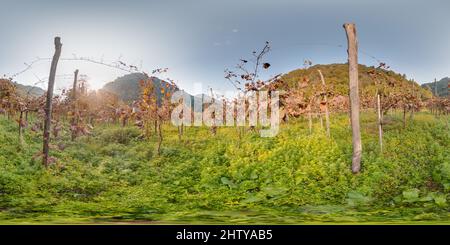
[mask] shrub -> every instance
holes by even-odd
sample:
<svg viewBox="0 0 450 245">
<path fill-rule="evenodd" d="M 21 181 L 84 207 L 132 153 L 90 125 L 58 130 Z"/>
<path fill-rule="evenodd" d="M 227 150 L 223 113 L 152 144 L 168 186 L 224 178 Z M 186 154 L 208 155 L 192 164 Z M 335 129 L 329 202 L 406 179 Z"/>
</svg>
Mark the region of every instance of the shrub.
<svg viewBox="0 0 450 245">
<path fill-rule="evenodd" d="M 133 127 L 126 127 L 122 128 L 112 128 L 104 129 L 99 136 L 99 140 L 103 143 L 110 143 L 129 144 L 132 140 L 136 140 L 141 134 L 141 131 L 137 128 Z"/>
</svg>

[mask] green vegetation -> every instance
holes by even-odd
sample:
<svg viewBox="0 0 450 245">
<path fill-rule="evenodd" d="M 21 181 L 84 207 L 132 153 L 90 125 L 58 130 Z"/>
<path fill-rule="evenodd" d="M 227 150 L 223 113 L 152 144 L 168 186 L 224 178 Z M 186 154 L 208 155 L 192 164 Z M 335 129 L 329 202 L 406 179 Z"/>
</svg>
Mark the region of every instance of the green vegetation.
<svg viewBox="0 0 450 245">
<path fill-rule="evenodd" d="M 104 85 L 102 90 L 112 93 L 118 96 L 119 99 L 125 102 L 131 102 L 139 100 L 141 96 L 142 92 L 140 84 L 140 81 L 148 79 L 147 75 L 140 73 L 131 73 L 118 78 L 113 81 L 108 83 Z M 153 76 L 152 82 L 155 87 L 156 91 L 158 91 L 158 98 L 162 97 L 161 96 L 160 89 L 168 84 L 167 82 L 159 79 Z"/>
<path fill-rule="evenodd" d="M 449 89 L 448 85 L 449 85 L 450 78 L 446 77 L 438 81 L 434 82 L 426 83 L 421 85 L 422 87 L 427 89 L 431 91 L 435 96 L 444 97 L 448 97 L 449 95 Z M 437 94 L 435 94 L 436 93 L 437 91 Z"/>
<path fill-rule="evenodd" d="M 45 94 L 45 91 L 39 87 L 34 86 L 24 85 L 18 83 L 14 83 L 14 85 L 16 88 L 19 95 L 24 97 L 28 96 L 32 96 L 37 97 L 41 96 Z"/>
<path fill-rule="evenodd" d="M 46 170 L 37 156 L 42 146 L 41 134 L 27 129 L 22 147 L 17 136 L 18 125 L 0 115 L 0 223 L 75 223 L 98 222 L 203 223 L 309 223 L 336 222 L 407 223 L 418 222 L 449 223 L 450 171 L 450 138 L 447 119 L 437 118 L 425 112 L 417 113 L 404 130 L 401 114 L 391 113 L 385 116 L 384 153 L 380 154 L 378 146 L 376 116 L 375 112 L 364 112 L 362 116 L 363 170 L 358 176 L 350 172 L 351 138 L 347 115 L 332 115 L 331 120 L 331 138 L 327 138 L 319 122 L 315 122 L 313 134 L 309 135 L 308 122 L 302 119 L 291 120 L 288 124 L 281 125 L 280 134 L 273 138 L 261 138 L 256 132 L 248 131 L 240 138 L 236 128 L 219 128 L 216 136 L 211 136 L 208 128 L 186 128 L 181 142 L 178 138 L 177 129 L 170 125 L 164 125 L 165 137 L 160 157 L 155 152 L 157 141 L 156 135 L 146 139 L 135 126 L 97 125 L 91 136 L 82 136 L 74 142 L 70 142 L 70 132 L 61 132 L 58 139 L 52 139 L 52 155 L 58 160 Z"/>
</svg>

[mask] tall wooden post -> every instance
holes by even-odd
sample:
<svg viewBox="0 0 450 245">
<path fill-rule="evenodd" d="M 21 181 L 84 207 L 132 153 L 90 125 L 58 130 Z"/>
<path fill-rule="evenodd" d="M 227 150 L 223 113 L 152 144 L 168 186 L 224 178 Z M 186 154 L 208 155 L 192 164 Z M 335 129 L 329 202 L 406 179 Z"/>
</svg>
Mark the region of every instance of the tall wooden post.
<svg viewBox="0 0 450 245">
<path fill-rule="evenodd" d="M 384 151 L 383 150 L 383 134 L 382 125 L 382 121 L 381 106 L 380 95 L 377 91 L 377 108 L 378 122 L 379 136 L 380 152 Z"/>
<path fill-rule="evenodd" d="M 309 130 L 309 134 L 312 134 L 312 116 L 310 111 L 308 114 L 308 120 Z"/>
<path fill-rule="evenodd" d="M 354 24 L 344 23 L 344 28 L 346 32 L 348 43 L 348 53 L 349 75 L 349 90 L 350 104 L 350 112 L 352 132 L 353 153 L 352 162 L 352 173 L 359 173 L 361 169 L 361 162 L 362 148 L 360 128 L 359 111 L 359 105 L 360 101 L 359 99 L 358 64 L 358 46 L 357 41 L 356 28 Z"/>
<path fill-rule="evenodd" d="M 161 147 L 163 139 L 161 125 L 162 121 L 161 123 L 161 118 L 158 114 L 157 116 L 157 127 L 158 139 L 157 152 L 158 156 L 160 155 L 161 151 Z"/>
<path fill-rule="evenodd" d="M 435 103 L 432 104 L 434 104 L 434 108 L 435 116 L 438 117 L 439 113 L 439 108 L 437 104 L 438 100 L 437 102 L 438 96 L 437 84 L 437 80 L 435 77 L 434 82 L 434 95 Z"/>
<path fill-rule="evenodd" d="M 212 135 L 216 135 L 217 131 L 216 120 L 216 110 L 214 109 L 211 116 L 212 118 L 212 122 L 211 131 Z M 210 88 L 211 98 L 211 102 L 209 106 L 213 106 L 215 107 L 215 100 L 214 93 L 212 88 Z"/>
<path fill-rule="evenodd" d="M 23 135 L 23 127 L 24 123 L 23 118 L 23 113 L 24 115 L 22 108 L 20 108 L 19 126 L 19 142 L 21 146 L 22 146 L 24 142 Z"/>
<path fill-rule="evenodd" d="M 325 81 L 323 75 L 319 69 L 318 72 L 320 76 L 322 83 L 324 96 L 325 104 L 325 110 L 326 128 L 326 132 L 328 137 L 330 137 L 330 130 L 329 113 L 328 103 L 326 87 Z"/>
<path fill-rule="evenodd" d="M 55 37 L 54 42 L 55 48 L 55 52 L 52 60 L 49 78 L 46 101 L 45 112 L 44 130 L 43 137 L 43 163 L 47 168 L 48 164 L 48 160 L 50 135 L 51 122 L 52 114 L 52 102 L 55 78 L 57 66 L 61 52 L 62 45 L 60 41 L 60 37 Z"/>
<path fill-rule="evenodd" d="M 74 72 L 74 77 L 72 93 L 72 110 L 71 129 L 71 140 L 73 141 L 76 139 L 77 135 L 77 116 L 78 118 L 77 111 L 77 87 L 78 75 L 79 71 L 77 68 Z"/>
<path fill-rule="evenodd" d="M 72 96 L 72 101 L 76 101 L 77 95 L 77 83 L 79 70 L 77 68 L 74 72 L 74 79 L 73 83 Z"/>
</svg>

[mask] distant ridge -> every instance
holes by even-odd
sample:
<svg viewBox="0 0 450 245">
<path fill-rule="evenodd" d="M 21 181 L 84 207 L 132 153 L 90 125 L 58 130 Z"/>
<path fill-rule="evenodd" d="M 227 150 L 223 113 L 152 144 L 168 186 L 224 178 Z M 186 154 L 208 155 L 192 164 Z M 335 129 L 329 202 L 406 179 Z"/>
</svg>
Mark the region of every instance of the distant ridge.
<svg viewBox="0 0 450 245">
<path fill-rule="evenodd" d="M 147 76 L 141 73 L 132 73 L 119 77 L 113 81 L 108 83 L 103 86 L 103 90 L 116 94 L 122 101 L 130 103 L 139 99 L 141 94 L 140 81 L 148 78 Z M 158 78 L 154 77 L 152 79 L 159 98 L 161 97 L 160 89 L 161 91 L 161 86 L 166 87 L 168 83 Z"/>
<path fill-rule="evenodd" d="M 15 85 L 18 93 L 22 96 L 26 96 L 39 97 L 45 94 L 47 92 L 39 87 L 28 85 L 24 85 L 16 82 L 12 83 Z"/>
<path fill-rule="evenodd" d="M 433 82 L 422 84 L 421 87 L 429 89 L 435 96 L 437 91 L 437 96 L 442 97 L 448 97 L 449 95 L 449 89 L 448 87 L 450 79 L 449 77 L 446 77 L 436 82 L 436 91 L 435 88 L 435 83 Z"/>
<path fill-rule="evenodd" d="M 345 95 L 348 94 L 348 64 L 326 64 L 324 65 L 315 65 L 307 68 L 297 69 L 289 72 L 283 75 L 283 79 L 287 82 L 286 86 L 297 86 L 298 82 L 306 78 L 307 78 L 313 83 L 320 83 L 317 70 L 320 69 L 324 75 L 327 85 L 333 87 L 333 91 L 337 94 Z M 131 102 L 139 99 L 141 92 L 139 81 L 147 77 L 141 73 L 131 73 L 118 78 L 111 82 L 104 85 L 103 89 L 118 95 L 120 99 L 126 102 Z M 390 79 L 402 84 L 407 84 L 411 86 L 416 86 L 423 94 L 432 95 L 424 85 L 420 86 L 417 82 L 407 79 L 406 75 L 403 75 L 390 70 L 379 70 L 385 75 L 385 79 Z M 370 90 L 374 84 L 373 80 L 368 73 L 368 72 L 374 68 L 359 64 L 359 79 L 362 90 Z M 158 92 L 161 87 L 162 83 L 164 87 L 167 82 L 166 82 L 154 77 L 153 81 Z M 438 83 L 444 84 L 442 80 Z M 198 95 L 194 97 L 202 97 Z"/>
</svg>

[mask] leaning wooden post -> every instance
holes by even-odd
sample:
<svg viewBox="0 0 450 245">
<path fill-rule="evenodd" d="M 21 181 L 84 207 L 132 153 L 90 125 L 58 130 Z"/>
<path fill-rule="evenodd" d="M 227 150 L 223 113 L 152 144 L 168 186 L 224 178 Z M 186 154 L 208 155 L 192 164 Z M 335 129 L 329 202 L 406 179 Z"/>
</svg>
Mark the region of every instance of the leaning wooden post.
<svg viewBox="0 0 450 245">
<path fill-rule="evenodd" d="M 46 101 L 45 112 L 44 130 L 43 137 L 43 163 L 47 168 L 48 164 L 49 145 L 50 137 L 50 133 L 52 113 L 52 102 L 54 86 L 55 80 L 56 70 L 59 59 L 61 53 L 61 49 L 62 45 L 60 41 L 60 37 L 55 37 L 54 42 L 55 48 L 55 52 L 52 60 L 49 78 Z"/>
<path fill-rule="evenodd" d="M 348 53 L 349 75 L 349 84 L 350 110 L 352 133 L 353 152 L 352 163 L 352 173 L 359 173 L 361 169 L 361 162 L 362 148 L 360 128 L 359 111 L 359 103 L 358 68 L 358 48 L 356 32 L 356 28 L 354 24 L 344 23 L 344 28 L 346 32 L 348 43 Z"/>
<path fill-rule="evenodd" d="M 322 83 L 324 96 L 325 104 L 325 110 L 326 128 L 326 132 L 328 137 L 330 137 L 330 130 L 329 113 L 328 103 L 326 87 L 325 81 L 323 75 L 319 69 L 318 72 L 320 76 Z"/>
</svg>

